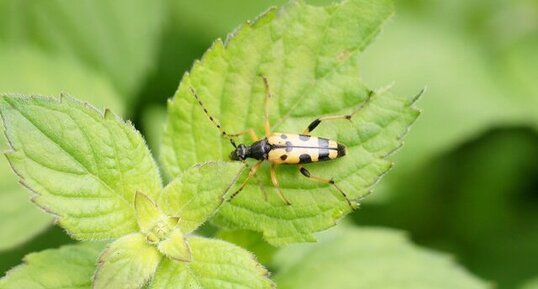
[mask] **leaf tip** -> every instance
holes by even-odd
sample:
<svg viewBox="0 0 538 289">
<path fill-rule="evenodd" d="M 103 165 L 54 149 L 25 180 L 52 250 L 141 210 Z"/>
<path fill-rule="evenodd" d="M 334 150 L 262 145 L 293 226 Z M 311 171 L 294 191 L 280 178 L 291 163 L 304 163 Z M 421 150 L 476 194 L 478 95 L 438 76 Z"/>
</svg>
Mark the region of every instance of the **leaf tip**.
<svg viewBox="0 0 538 289">
<path fill-rule="evenodd" d="M 425 92 L 426 92 L 428 87 L 426 86 L 424 86 L 415 96 L 411 98 L 411 104 L 413 104 L 420 99 Z"/>
<path fill-rule="evenodd" d="M 115 118 L 114 114 L 110 109 L 106 108 L 104 111 L 104 115 L 105 119 L 112 120 Z"/>
</svg>

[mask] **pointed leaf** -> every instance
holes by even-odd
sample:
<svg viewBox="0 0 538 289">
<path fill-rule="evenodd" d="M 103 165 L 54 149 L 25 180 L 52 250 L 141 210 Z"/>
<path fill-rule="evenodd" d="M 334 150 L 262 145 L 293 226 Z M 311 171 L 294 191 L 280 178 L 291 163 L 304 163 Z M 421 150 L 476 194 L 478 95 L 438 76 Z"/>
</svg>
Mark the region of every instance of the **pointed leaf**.
<svg viewBox="0 0 538 289">
<path fill-rule="evenodd" d="M 273 288 L 274 286 L 271 280 L 269 279 L 267 270 L 257 263 L 253 255 L 247 251 L 241 248 L 226 242 L 196 237 L 193 237 L 188 239 L 192 250 L 192 262 L 188 263 L 175 261 L 168 259 L 164 259 L 159 266 L 149 289 L 166 289 L 195 288 L 211 289 L 230 288 L 249 288 L 254 289 Z"/>
<path fill-rule="evenodd" d="M 31 253 L 24 258 L 24 264 L 18 266 L 7 272 L 5 276 L 0 280 L 0 288 L 5 289 L 87 289 L 91 288 L 92 277 L 95 271 L 97 259 L 105 244 L 89 242 L 64 246 L 58 249 L 51 249 L 36 253 Z"/>
<path fill-rule="evenodd" d="M 140 234 L 132 234 L 124 237 L 115 241 L 104 251 L 100 257 L 92 288 L 97 289 L 115 289 L 119 288 L 128 289 L 135 289 L 142 288 L 152 277 L 161 259 L 161 256 L 154 246 L 147 244 L 144 236 Z"/>
<path fill-rule="evenodd" d="M 325 288 L 356 289 L 384 289 L 388 288 L 411 289 L 425 288 L 432 289 L 478 289 L 491 288 L 491 286 L 471 275 L 446 255 L 420 248 L 412 244 L 402 233 L 387 229 L 341 227 L 341 229 L 332 231 L 320 242 L 316 244 L 302 244 L 292 245 L 279 251 L 275 257 L 279 272 L 274 278 L 280 289 L 312 289 Z"/>
<path fill-rule="evenodd" d="M 155 203 L 144 194 L 139 192 L 135 193 L 135 208 L 137 221 L 141 231 L 143 232 L 147 232 L 152 229 L 153 226 L 164 216 Z"/>
<path fill-rule="evenodd" d="M 178 175 L 194 163 L 210 160 L 227 159 L 233 148 L 204 113 L 192 95 L 190 87 L 194 87 L 210 113 L 228 133 L 233 133 L 251 128 L 261 135 L 265 132 L 263 127 L 265 90 L 260 74 L 267 77 L 272 92 L 270 122 L 274 132 L 301 133 L 312 121 L 321 116 L 348 114 L 358 107 L 373 93 L 370 101 L 351 121 L 335 120 L 322 122 L 312 134 L 335 140 L 347 146 L 347 155 L 341 159 L 307 166 L 312 175 L 333 179 L 350 198 L 356 201 L 367 195 L 370 189 L 391 166 L 386 157 L 401 145 L 401 139 L 419 112 L 412 107 L 414 99 L 396 96 L 386 92 L 374 93 L 358 79 L 358 54 L 374 37 L 393 10 L 390 1 L 348 0 L 326 7 L 310 6 L 301 1 L 292 1 L 279 10 L 272 9 L 251 24 L 246 24 L 235 31 L 225 43 L 217 40 L 213 46 L 183 79 L 174 98 L 168 105 L 169 115 L 161 152 L 165 166 L 171 175 Z M 310 180 L 301 175 L 296 166 L 277 166 L 277 174 L 283 192 L 293 205 L 288 207 L 279 199 L 269 176 L 269 166 L 263 165 L 256 176 L 268 194 L 269 200 L 265 202 L 263 193 L 255 179 L 249 182 L 243 191 L 232 201 L 221 208 L 214 223 L 230 229 L 238 228 L 261 232 L 271 244 L 280 245 L 292 242 L 316 240 L 311 233 L 333 226 L 339 218 L 350 212 L 350 207 L 340 193 L 331 185 Z M 238 139 L 238 143 L 252 143 L 251 139 L 246 136 Z"/>
<path fill-rule="evenodd" d="M 167 215 L 179 217 L 179 226 L 182 232 L 186 234 L 194 230 L 214 214 L 216 209 L 222 204 L 224 195 L 236 181 L 239 174 L 244 167 L 238 163 L 211 162 L 192 167 L 187 170 L 180 176 L 175 179 L 165 188 L 160 196 L 159 202 L 159 206 Z"/>
<path fill-rule="evenodd" d="M 160 178 L 155 164 L 140 134 L 129 124 L 125 123 L 108 111 L 104 116 L 92 107 L 68 97 L 58 99 L 43 97 L 23 97 L 5 96 L 0 98 L 0 112 L 3 118 L 7 136 L 12 150 L 6 154 L 12 166 L 19 176 L 22 183 L 35 193 L 35 202 L 44 209 L 58 216 L 59 223 L 76 239 L 102 239 L 116 237 L 138 231 L 133 205 L 135 192 L 142 191 L 154 199 L 161 189 Z"/>
<path fill-rule="evenodd" d="M 179 228 L 175 228 L 169 235 L 166 240 L 161 241 L 158 245 L 158 250 L 163 254 L 172 259 L 185 262 L 189 262 L 192 260 L 192 256 L 190 248 L 183 234 Z"/>
</svg>

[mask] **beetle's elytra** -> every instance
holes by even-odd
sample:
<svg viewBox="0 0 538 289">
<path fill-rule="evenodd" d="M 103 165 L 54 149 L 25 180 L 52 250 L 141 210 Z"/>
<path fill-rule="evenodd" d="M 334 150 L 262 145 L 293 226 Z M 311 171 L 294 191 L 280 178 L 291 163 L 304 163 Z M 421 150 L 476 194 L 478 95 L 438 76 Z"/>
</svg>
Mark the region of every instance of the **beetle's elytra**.
<svg viewBox="0 0 538 289">
<path fill-rule="evenodd" d="M 302 134 L 271 133 L 273 134 L 255 142 L 250 146 L 240 145 L 231 153 L 230 158 L 233 160 L 243 160 L 247 158 L 253 158 L 259 160 L 267 160 L 273 164 L 303 164 L 307 163 L 331 160 L 345 155 L 346 151 L 345 146 L 329 139 Z"/>
<path fill-rule="evenodd" d="M 328 120 L 345 119 L 349 120 L 364 107 L 371 97 L 372 92 L 351 114 L 320 117 L 311 122 L 307 127 L 302 134 L 280 133 L 271 132 L 268 114 L 270 105 L 271 93 L 267 78 L 261 76 L 264 82 L 266 94 L 264 122 L 265 132 L 265 137 L 260 139 L 253 129 L 247 129 L 236 133 L 230 134 L 224 131 L 220 125 L 209 113 L 203 104 L 193 87 L 191 87 L 191 92 L 209 118 L 216 126 L 224 137 L 228 138 L 235 149 L 230 153 L 230 159 L 243 162 L 248 158 L 252 158 L 258 160 L 256 164 L 250 168 L 249 175 L 243 182 L 240 187 L 231 197 L 235 197 L 244 187 L 251 178 L 254 177 L 261 164 L 265 161 L 271 162 L 271 178 L 272 182 L 283 201 L 289 205 L 291 204 L 282 192 L 276 174 L 276 166 L 284 164 L 297 165 L 300 172 L 306 177 L 313 180 L 324 182 L 330 184 L 339 191 L 346 200 L 349 206 L 353 209 L 353 205 L 347 196 L 335 183 L 332 179 L 328 179 L 312 175 L 302 164 L 332 160 L 342 157 L 346 155 L 346 147 L 342 144 L 326 138 L 311 136 L 310 133 L 323 121 Z M 237 146 L 233 138 L 248 133 L 253 141 L 252 145 L 239 144 Z"/>
</svg>

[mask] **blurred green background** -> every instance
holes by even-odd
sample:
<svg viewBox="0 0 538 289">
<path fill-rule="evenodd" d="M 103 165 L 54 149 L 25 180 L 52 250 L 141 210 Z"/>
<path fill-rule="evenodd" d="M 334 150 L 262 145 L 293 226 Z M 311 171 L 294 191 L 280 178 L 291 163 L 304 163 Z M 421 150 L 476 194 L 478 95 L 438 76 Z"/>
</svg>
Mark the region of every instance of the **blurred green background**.
<svg viewBox="0 0 538 289">
<path fill-rule="evenodd" d="M 391 227 L 405 230 L 417 244 L 450 253 L 472 273 L 503 288 L 521 288 L 525 283 L 538 277 L 538 0 L 396 0 L 396 15 L 387 24 L 378 39 L 362 54 L 362 78 L 373 88 L 393 83 L 395 93 L 412 95 L 426 85 L 427 91 L 418 104 L 423 113 L 406 138 L 404 147 L 394 155 L 395 167 L 376 187 L 374 192 L 350 218 L 355 224 Z M 173 95 L 183 74 L 217 37 L 223 38 L 242 22 L 252 19 L 270 6 L 286 3 L 277 0 L 117 1 L 0 0 L 0 92 L 51 95 L 65 93 L 87 100 L 100 108 L 108 107 L 132 120 L 146 137 L 153 151 L 157 153 L 160 133 L 165 115 L 165 100 Z M 18 263 L 26 253 L 71 242 L 62 230 L 50 225 L 51 220 L 29 203 L 29 194 L 19 186 L 3 158 L 0 165 L 0 271 L 4 272 Z M 325 0 L 315 0 L 308 3 L 330 3 Z"/>
</svg>

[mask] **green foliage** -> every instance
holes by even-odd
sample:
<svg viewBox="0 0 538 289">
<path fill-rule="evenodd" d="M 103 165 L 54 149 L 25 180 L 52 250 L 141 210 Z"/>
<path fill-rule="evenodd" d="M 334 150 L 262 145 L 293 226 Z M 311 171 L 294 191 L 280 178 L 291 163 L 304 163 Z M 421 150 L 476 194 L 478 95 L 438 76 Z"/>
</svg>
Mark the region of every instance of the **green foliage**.
<svg viewBox="0 0 538 289">
<path fill-rule="evenodd" d="M 132 98 L 139 87 L 142 79 L 150 70 L 152 61 L 156 51 L 164 6 L 164 1 L 132 1 L 124 0 L 111 2 L 104 0 L 97 1 L 87 0 L 74 2 L 57 0 L 44 2 L 38 1 L 29 1 L 5 0 L 0 2 L 0 42 L 10 42 L 18 45 L 33 46 L 54 53 L 70 57 L 112 79 L 115 87 L 125 96 Z"/>
<path fill-rule="evenodd" d="M 255 261 L 255 256 L 241 248 L 226 242 L 198 237 L 193 237 L 188 240 L 193 254 L 193 261 L 187 265 L 187 263 L 176 262 L 169 259 L 165 260 L 160 264 L 150 288 L 151 289 L 170 289 L 193 288 L 233 288 L 237 287 L 244 288 L 274 288 L 273 284 L 268 278 L 268 272 Z"/>
<path fill-rule="evenodd" d="M 12 166 L 26 186 L 33 190 L 36 195 L 34 201 L 44 209 L 58 216 L 58 221 L 75 239 L 107 239 L 121 236 L 138 230 L 132 207 L 135 192 L 139 191 L 155 198 L 161 190 L 160 178 L 154 162 L 140 135 L 133 128 L 108 111 L 103 115 L 93 108 L 68 97 L 57 99 L 41 97 L 3 97 L 0 101 L 0 108 L 12 150 L 6 154 Z"/>
<path fill-rule="evenodd" d="M 271 264 L 274 253 L 279 249 L 269 244 L 263 239 L 263 235 L 260 233 L 250 231 L 242 230 L 232 230 L 228 231 L 222 230 L 216 233 L 216 237 L 222 239 L 240 246 L 254 253 L 262 264 Z"/>
<path fill-rule="evenodd" d="M 37 93 L 41 95 L 51 95 L 68 94 L 84 100 L 90 101 L 99 107 L 107 107 L 120 114 L 124 114 L 125 110 L 124 105 L 121 101 L 121 96 L 115 88 L 110 80 L 89 68 L 82 66 L 75 60 L 47 54 L 43 51 L 28 46 L 4 45 L 0 44 L 0 63 L 5 67 L 10 68 L 0 70 L 0 91 L 21 94 L 32 95 Z M 40 77 L 28 77 L 34 75 Z"/>
<path fill-rule="evenodd" d="M 55 249 L 46 250 L 42 252 L 29 254 L 24 259 L 25 264 L 16 267 L 7 273 L 6 277 L 0 279 L 0 288 L 5 289 L 47 289 L 54 288 L 77 289 L 90 289 L 92 277 L 95 271 L 95 263 L 100 251 L 104 248 L 105 243 L 80 243 L 75 245 L 70 245 Z"/>
<path fill-rule="evenodd" d="M 538 278 L 535 278 L 526 282 L 525 283 L 522 287 L 519 288 L 524 289 L 534 289 L 538 288 Z"/>
<path fill-rule="evenodd" d="M 361 62 L 364 77 L 369 83 L 380 84 L 397 79 L 394 91 L 399 94 L 411 93 L 417 85 L 428 83 L 428 95 L 419 102 L 424 111 L 405 140 L 406 144 L 395 157 L 396 166 L 378 187 L 375 194 L 365 200 L 363 211 L 356 215 L 356 220 L 362 224 L 396 227 L 408 231 L 420 244 L 445 250 L 457 255 L 462 264 L 483 278 L 493 280 L 500 289 L 515 288 L 524 280 L 536 274 L 538 255 L 538 219 L 533 212 L 538 210 L 536 199 L 537 157 L 538 92 L 535 79 L 537 60 L 538 40 L 537 1 L 415 1 L 421 4 L 406 10 L 402 7 L 410 2 L 402 1 L 397 16 L 375 43 L 362 56 Z"/>
<path fill-rule="evenodd" d="M 415 95 L 417 88 L 428 85 L 428 94 L 419 105 L 425 112 L 406 139 L 406 145 L 395 157 L 396 167 L 376 187 L 376 193 L 366 199 L 353 217 L 363 223 L 406 229 L 419 244 L 448 251 L 478 276 L 493 281 L 498 289 L 534 288 L 538 255 L 536 188 L 537 170 L 536 130 L 518 128 L 522 126 L 536 128 L 538 100 L 537 88 L 538 6 L 535 0 L 453 0 L 406 0 L 397 2 L 397 17 L 390 21 L 380 39 L 360 56 L 361 75 L 370 88 L 396 81 L 393 91 L 395 95 Z M 132 2 L 80 1 L 0 0 L 0 92 L 48 95 L 69 94 L 130 117 L 137 126 L 143 121 L 142 131 L 156 153 L 160 139 L 162 118 L 165 114 L 164 100 L 177 90 L 178 76 L 188 69 L 214 39 L 272 5 L 280 5 L 287 0 L 220 0 Z M 57 247 L 69 239 L 59 227 L 49 227 L 51 218 L 30 203 L 28 193 L 19 186 L 5 159 L 0 161 L 0 251 L 0 272 L 11 268 L 27 253 Z M 45 254 L 51 258 L 19 266 L 0 282 L 0 288 L 46 288 L 90 288 L 96 260 L 101 251 L 70 250 L 63 258 L 49 252 L 64 252 L 63 248 L 30 255 L 27 259 Z M 281 254 L 291 257 L 308 245 L 294 246 L 277 255 L 279 262 L 271 263 L 276 248 L 264 243 L 262 233 L 240 230 L 233 223 L 227 231 L 218 233 L 218 237 L 249 249 L 275 272 L 282 272 L 286 283 L 294 283 Z M 248 122 L 261 134 L 262 84 L 256 79 L 253 99 L 237 94 L 238 98 L 254 100 Z M 278 174 L 282 183 L 299 184 L 306 190 L 312 186 L 292 168 L 279 168 Z M 162 268 L 191 278 L 194 271 L 163 256 Z M 170 230 L 166 239 L 154 245 L 167 252 L 163 244 L 188 236 L 178 230 Z M 314 116 L 324 114 L 316 112 L 290 127 L 290 132 L 301 132 Z M 315 131 L 315 135 L 330 136 L 334 127 L 325 122 Z M 365 267 L 348 266 L 342 269 L 360 277 Z M 272 187 L 264 167 L 258 176 L 268 189 Z M 273 104 L 273 123 L 286 104 Z M 339 285 L 339 271 L 321 276 L 335 279 L 330 288 Z M 224 141 L 219 158 L 225 157 L 232 148 Z M 297 215 L 294 211 L 283 215 L 289 226 Z M 273 206 L 281 206 L 273 191 L 268 192 Z M 322 33 L 309 34 L 300 41 L 307 43 Z M 246 222 L 252 229 L 261 218 L 251 218 Z M 251 198 L 263 203 L 262 193 L 258 190 Z M 305 0 L 310 4 L 328 3 L 332 0 Z M 296 58 L 305 50 L 299 47 L 290 58 Z M 211 107 L 211 95 L 200 94 Z M 378 259 L 368 262 L 368 267 L 377 268 Z M 232 65 L 228 78 L 241 68 Z M 215 128 L 203 125 L 202 135 Z M 424 273 L 413 281 L 425 280 L 429 275 Z M 204 115 L 195 115 L 197 121 L 206 122 Z M 386 274 L 405 271 L 406 265 Z M 329 102 L 334 94 L 330 92 L 323 98 Z M 319 195 L 333 197 L 327 189 Z M 300 261 L 293 260 L 294 267 L 302 267 Z M 163 278 L 157 284 L 170 287 Z M 196 145 L 208 138 L 199 136 Z M 78 273 L 83 265 L 87 267 L 84 274 Z M 210 235 L 211 229 L 197 232 Z M 76 273 L 64 277 L 66 270 Z M 305 272 L 313 266 L 305 263 Z M 445 261 L 446 267 L 457 268 Z M 220 117 L 218 109 L 211 113 Z M 324 164 L 309 166 L 311 170 Z M 358 241 L 365 248 L 373 247 Z M 289 91 L 289 85 L 279 89 Z M 152 203 L 161 206 L 156 198 Z M 309 223 L 304 227 L 313 231 Z M 363 278 L 351 284 L 360 284 Z"/>
<path fill-rule="evenodd" d="M 199 165 L 192 169 L 186 171 L 180 176 L 174 179 L 163 191 L 158 201 L 159 205 L 165 213 L 171 216 L 181 216 L 178 225 L 183 233 L 189 233 L 193 231 L 211 217 L 223 201 L 223 192 L 228 192 L 232 186 L 229 180 L 235 180 L 239 171 L 237 170 L 244 165 L 237 163 L 228 163 L 227 165 L 217 166 L 210 162 L 205 164 Z"/>
<path fill-rule="evenodd" d="M 245 270 L 234 283 L 243 282 L 254 288 L 267 288 L 272 286 L 263 269 L 247 251 L 226 243 L 184 236 L 182 230 L 188 234 L 210 217 L 222 202 L 223 196 L 236 180 L 243 164 L 211 162 L 192 167 L 163 190 L 157 168 L 140 134 L 130 125 L 108 111 L 103 114 L 88 105 L 68 97 L 57 98 L 37 97 L 3 96 L 0 100 L 0 108 L 11 150 L 6 154 L 22 183 L 36 194 L 35 202 L 57 216 L 59 224 L 77 239 L 105 239 L 118 238 L 101 254 L 92 288 L 143 288 L 151 279 L 156 285 L 170 282 L 168 274 L 161 277 L 156 273 L 157 267 L 177 265 L 194 274 L 206 288 L 218 288 L 225 280 L 226 275 L 214 277 L 214 270 L 227 274 L 240 266 Z M 234 256 L 216 254 L 221 249 L 225 249 Z M 4 282 L 11 282 L 12 277 L 8 275 Z M 218 283 L 213 280 L 218 277 L 223 281 Z M 57 288 L 51 284 L 43 288 Z"/>
<path fill-rule="evenodd" d="M 161 260 L 161 256 L 154 246 L 148 244 L 142 234 L 134 234 L 120 238 L 110 245 L 100 256 L 93 282 L 93 289 L 114 288 L 118 288 L 133 289 L 142 288 L 149 280 L 154 275 L 155 271 Z"/>
<path fill-rule="evenodd" d="M 389 1 L 373 1 L 352 0 L 325 7 L 309 6 L 302 2 L 291 2 L 280 10 L 272 9 L 252 23 L 243 25 L 234 32 L 225 43 L 219 40 L 214 45 L 183 79 L 174 98 L 169 104 L 169 116 L 161 150 L 164 165 L 173 177 L 195 163 L 217 159 L 226 159 L 232 148 L 205 115 L 191 93 L 190 86 L 195 88 L 211 114 L 221 122 L 223 128 L 231 133 L 250 128 L 263 133 L 264 88 L 260 73 L 268 78 L 273 95 L 270 118 L 274 131 L 299 133 L 318 116 L 348 113 L 364 101 L 372 91 L 358 80 L 357 56 L 379 31 L 382 24 L 393 12 Z M 221 226 L 263 232 L 265 239 L 274 245 L 315 240 L 312 233 L 329 227 L 351 210 L 345 200 L 329 185 L 311 181 L 301 176 L 295 167 L 279 166 L 278 174 L 283 191 L 293 204 L 287 207 L 278 197 L 270 180 L 267 166 L 262 166 L 257 176 L 268 192 L 269 200 L 265 201 L 258 185 L 252 180 L 236 198 L 221 209 L 215 223 Z M 382 90 L 375 92 L 370 102 L 352 121 L 327 121 L 314 134 L 337 140 L 348 147 L 348 156 L 339 160 L 309 167 L 313 174 L 333 178 L 352 200 L 357 200 L 368 194 L 370 188 L 392 165 L 385 157 L 400 146 L 400 139 L 419 113 L 412 106 L 414 99 L 399 97 Z M 246 137 L 239 142 L 251 142 Z"/>
<path fill-rule="evenodd" d="M 426 167 L 415 173 L 425 180 L 418 185 L 414 179 L 401 179 L 394 185 L 398 187 L 398 195 L 392 196 L 390 202 L 366 205 L 356 219 L 359 224 L 380 225 L 405 229 L 421 244 L 448 250 L 457 256 L 461 263 L 473 269 L 474 273 L 494 280 L 500 288 L 513 288 L 523 280 L 535 276 L 538 259 L 528 257 L 538 255 L 538 231 L 535 188 L 536 172 L 538 168 L 538 135 L 533 135 L 530 129 L 505 129 L 492 132 L 451 152 L 437 158 Z M 405 218 L 394 218 L 395 215 L 405 215 Z M 425 214 L 433 218 L 424 218 Z"/>
<path fill-rule="evenodd" d="M 5 171 L 5 175 L 0 180 L 0 185 L 3 191 L 0 195 L 0 235 L 5 237 L 0 239 L 0 251 L 11 249 L 24 242 L 46 229 L 51 224 L 51 218 L 44 213 L 38 210 L 32 205 L 26 192 L 23 191 L 8 173 L 8 168 L 3 166 L 8 163 L 3 161 L 1 169 Z"/>
<path fill-rule="evenodd" d="M 46 214 L 35 209 L 33 205 L 30 203 L 28 195 L 22 190 L 10 171 L 9 165 L 7 161 L 0 159 L 0 236 L 5 236 L 0 239 L 0 251 L 11 249 L 29 239 L 46 228 L 51 223 L 51 219 Z M 0 148 L 6 147 L 2 122 L 0 121 Z"/>
<path fill-rule="evenodd" d="M 482 51 L 477 47 L 469 45 L 469 41 L 450 30 L 443 27 L 425 26 L 412 15 L 405 15 L 400 16 L 360 59 L 367 81 L 379 85 L 398 78 L 402 75 L 407 75 L 406 80 L 401 80 L 394 86 L 394 90 L 402 95 L 413 92 L 418 85 L 428 83 L 428 95 L 419 104 L 425 113 L 417 121 L 406 140 L 406 144 L 394 159 L 399 165 L 387 178 L 387 182 L 390 186 L 391 179 L 407 178 L 416 173 L 412 170 L 424 165 L 434 157 L 491 128 L 500 125 L 536 125 L 538 112 L 535 102 L 537 98 L 531 93 L 514 93 L 519 90 L 507 89 L 499 85 L 502 81 L 495 82 L 490 67 L 481 55 Z M 401 42 L 402 37 L 415 40 L 426 38 L 430 40 L 419 43 L 415 41 Z M 415 61 L 419 56 L 423 60 L 419 62 Z M 472 67 L 473 69 L 461 69 L 461 67 Z M 524 61 L 533 61 L 531 57 Z M 446 91 L 452 91 L 448 96 Z"/>
<path fill-rule="evenodd" d="M 20 47 L 6 43 L 0 43 L 0 62 L 2 67 L 10 68 L 0 70 L 0 91 L 30 94 L 38 92 L 42 94 L 58 94 L 62 92 L 67 92 L 85 100 L 90 100 L 97 105 L 110 107 L 115 111 L 124 113 L 123 105 L 119 101 L 120 97 L 107 79 L 85 67 L 80 66 L 76 61 L 46 54 L 42 51 L 28 47 Z M 5 250 L 24 242 L 48 228 L 52 219 L 33 206 L 28 195 L 17 182 L 6 160 L 1 157 L 0 162 L 0 235 L 10 237 L 0 239 L 0 250 Z M 0 137 L 1 150 L 5 150 L 3 128 Z"/>
<path fill-rule="evenodd" d="M 278 252 L 275 258 L 275 263 L 279 266 L 280 270 L 274 278 L 280 288 L 284 289 L 291 288 L 297 289 L 306 288 L 310 289 L 325 288 L 360 289 L 364 288 L 375 289 L 397 288 L 428 289 L 445 289 L 457 288 L 466 289 L 493 288 L 472 276 L 454 263 L 452 259 L 443 254 L 419 248 L 411 244 L 402 233 L 387 229 L 375 228 L 352 228 L 344 226 L 339 230 L 335 230 L 317 244 L 308 244 L 292 245 Z"/>
</svg>

